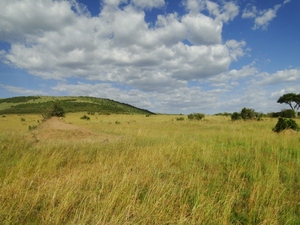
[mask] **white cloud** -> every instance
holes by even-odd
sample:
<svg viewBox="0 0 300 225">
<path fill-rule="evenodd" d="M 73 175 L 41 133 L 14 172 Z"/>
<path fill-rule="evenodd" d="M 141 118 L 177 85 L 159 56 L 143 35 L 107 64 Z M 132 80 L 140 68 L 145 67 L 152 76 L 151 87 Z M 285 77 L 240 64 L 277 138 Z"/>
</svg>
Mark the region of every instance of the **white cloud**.
<svg viewBox="0 0 300 225">
<path fill-rule="evenodd" d="M 52 31 L 57 32 L 63 27 L 73 24 L 75 18 L 75 14 L 71 9 L 70 3 L 65 1 L 39 0 L 34 1 L 28 0 L 17 0 L 13 1 L 9 0 L 2 0 L 0 3 L 0 40 L 4 40 L 10 42 L 21 41 L 26 37 L 28 42 L 32 36 L 42 36 L 45 32 Z"/>
<path fill-rule="evenodd" d="M 197 14 L 201 11 L 204 10 L 206 6 L 205 1 L 206 0 L 187 0 L 183 1 L 183 3 L 184 7 L 185 5 L 186 10 L 191 11 L 189 12 L 193 14 Z"/>
<path fill-rule="evenodd" d="M 247 18 L 255 18 L 258 13 L 258 11 L 256 7 L 257 6 L 252 6 L 248 5 L 248 7 L 244 9 L 242 16 L 242 18 L 246 19 Z"/>
<path fill-rule="evenodd" d="M 204 111 L 208 108 L 217 110 L 221 104 L 215 102 L 219 102 L 220 98 L 224 93 L 224 90 L 219 89 L 215 89 L 208 91 L 204 91 L 199 87 L 180 87 L 176 89 L 170 89 L 162 93 L 156 92 L 143 92 L 137 89 L 130 89 L 121 90 L 108 83 L 95 84 L 80 83 L 72 85 L 66 84 L 59 84 L 52 89 L 57 93 L 64 94 L 66 90 L 68 90 L 68 94 L 77 96 L 84 95 L 113 99 L 121 102 L 125 102 L 136 106 L 157 112 L 164 112 L 168 113 L 177 112 L 184 113 Z M 160 102 L 156 100 L 160 98 Z"/>
<path fill-rule="evenodd" d="M 257 29 L 261 28 L 266 30 L 271 20 L 272 21 L 276 16 L 276 14 L 278 10 L 280 7 L 280 5 L 277 5 L 273 8 L 275 9 L 269 9 L 265 11 L 261 11 L 259 16 L 256 17 L 254 22 L 255 24 L 253 28 L 253 29 Z"/>
<path fill-rule="evenodd" d="M 238 15 L 239 11 L 239 7 L 235 4 L 232 2 L 227 2 L 222 6 L 218 5 L 218 4 L 211 1 L 206 1 L 206 6 L 211 15 L 215 16 L 216 19 L 225 22 L 227 22 L 232 20 Z"/>
<path fill-rule="evenodd" d="M 47 94 L 43 91 L 39 90 L 32 90 L 26 89 L 22 87 L 18 87 L 9 85 L 6 85 L 0 84 L 0 88 L 1 87 L 5 89 L 10 92 L 22 95 L 44 95 Z"/>
<path fill-rule="evenodd" d="M 112 7 L 116 8 L 122 3 L 126 3 L 129 1 L 127 0 L 103 0 L 103 5 L 110 7 Z"/>
<path fill-rule="evenodd" d="M 268 27 L 270 23 L 276 16 L 278 11 L 283 5 L 288 3 L 291 0 L 286 0 L 282 3 L 284 4 L 278 4 L 271 8 L 263 10 L 258 10 L 255 6 L 248 4 L 248 5 L 243 11 L 242 18 L 247 19 L 254 19 L 254 26 L 251 28 L 255 30 L 260 29 L 266 30 Z"/>
<path fill-rule="evenodd" d="M 136 6 L 143 9 L 147 9 L 149 10 L 153 8 L 159 8 L 164 6 L 165 5 L 165 1 L 163 0 L 132 0 L 131 2 Z"/>
<path fill-rule="evenodd" d="M 139 1 L 106 0 L 98 17 L 91 17 L 84 6 L 79 4 L 75 0 L 69 1 L 63 1 L 39 0 L 35 2 L 29 0 L 19 1 L 5 1 L 0 2 L 1 27 L 0 34 L 1 39 L 11 42 L 11 48 L 5 55 L 5 61 L 9 61 L 10 65 L 26 70 L 30 73 L 45 79 L 66 79 L 70 77 L 75 77 L 108 82 L 116 82 L 133 86 L 141 90 L 148 91 L 152 90 L 163 91 L 169 86 L 174 88 L 186 86 L 186 81 L 214 76 L 227 70 L 231 62 L 236 60 L 244 55 L 243 50 L 245 43 L 231 40 L 223 44 L 221 35 L 223 21 L 228 21 L 234 18 L 237 9 L 233 3 L 227 3 L 221 6 L 214 5 L 215 10 L 211 9 L 215 18 L 210 17 L 199 12 L 196 14 L 188 13 L 181 18 L 175 13 L 164 15 L 159 15 L 154 27 L 149 27 L 145 20 L 145 12 L 135 7 L 163 7 L 164 1 Z M 195 45 L 187 47 L 182 42 L 187 39 Z M 129 3 L 123 8 L 116 7 L 121 3 Z"/>
<path fill-rule="evenodd" d="M 187 37 L 190 42 L 196 45 L 204 45 L 217 44 L 221 43 L 222 38 L 221 37 L 222 27 L 222 23 L 216 21 L 209 17 L 202 14 L 197 14 L 195 15 L 191 14 L 187 14 L 182 18 L 182 22 L 187 28 L 188 32 Z"/>
<path fill-rule="evenodd" d="M 228 91 L 235 87 L 241 90 L 243 78 L 257 74 L 257 70 L 250 66 L 246 66 L 239 70 L 233 70 L 227 71 L 233 61 L 237 61 L 245 55 L 246 41 L 230 40 L 223 40 L 222 33 L 224 23 L 231 22 L 237 15 L 240 9 L 232 2 L 225 2 L 218 4 L 204 0 L 185 0 L 186 14 L 180 15 L 173 13 L 158 16 L 153 26 L 149 26 L 145 20 L 145 10 L 164 7 L 165 2 L 161 0 L 144 1 L 110 0 L 104 1 L 99 16 L 92 17 L 85 6 L 78 4 L 75 0 L 63 1 L 41 0 L 34 1 L 26 0 L 19 1 L 1 0 L 0 5 L 0 40 L 11 43 L 10 49 L 0 51 L 2 61 L 42 78 L 58 80 L 59 84 L 51 89 L 58 94 L 79 95 L 88 95 L 113 99 L 151 110 L 162 112 L 180 112 L 185 113 L 201 111 L 208 113 L 207 108 L 211 111 L 220 111 L 227 104 L 222 99 L 229 95 Z M 38 90 L 31 93 L 26 89 L 2 85 L 2 87 L 11 92 L 28 95 L 47 94 Z M 79 78 L 85 82 L 74 84 L 68 84 L 69 78 Z M 190 86 L 190 82 L 199 82 L 200 87 Z M 187 39 L 192 45 L 185 45 Z M 122 8 L 117 7 L 123 3 Z"/>
<path fill-rule="evenodd" d="M 212 1 L 206 0 L 183 0 L 183 4 L 188 12 L 193 16 L 197 15 L 200 12 L 207 10 L 212 17 L 217 21 L 222 22 L 227 22 L 232 20 L 237 16 L 239 12 L 239 7 L 232 1 L 226 2 L 224 1 L 220 3 L 222 4 L 218 4 Z"/>
<path fill-rule="evenodd" d="M 277 71 L 277 72 L 273 74 L 263 73 L 259 75 L 259 79 L 257 82 L 258 84 L 263 85 L 275 85 L 279 84 L 282 85 L 288 83 L 292 83 L 299 82 L 300 80 L 300 70 L 298 69 L 287 69 L 285 70 Z"/>
<path fill-rule="evenodd" d="M 258 74 L 258 72 L 257 68 L 256 68 L 251 65 L 246 65 L 248 66 L 244 66 L 239 70 L 233 69 L 225 73 L 223 73 L 209 79 L 209 81 L 214 82 L 212 83 L 226 82 L 230 82 L 245 78 L 252 76 L 254 76 Z"/>
</svg>

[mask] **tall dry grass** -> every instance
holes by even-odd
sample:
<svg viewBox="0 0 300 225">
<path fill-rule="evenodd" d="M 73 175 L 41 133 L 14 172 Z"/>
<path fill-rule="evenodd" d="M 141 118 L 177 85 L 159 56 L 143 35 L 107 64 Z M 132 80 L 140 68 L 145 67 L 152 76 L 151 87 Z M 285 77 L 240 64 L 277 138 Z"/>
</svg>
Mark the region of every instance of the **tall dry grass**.
<svg viewBox="0 0 300 225">
<path fill-rule="evenodd" d="M 296 133 L 286 133 L 278 134 L 271 131 L 277 120 L 266 119 L 260 122 L 232 122 L 226 117 L 209 117 L 204 121 L 176 121 L 176 116 L 161 115 L 157 116 L 111 115 L 107 116 L 93 115 L 90 121 L 80 120 L 81 114 L 67 114 L 65 121 L 96 132 L 114 135 L 118 138 L 108 142 L 85 140 L 72 141 L 64 140 L 50 140 L 36 142 L 28 137 L 28 124 L 37 124 L 38 116 L 23 116 L 25 120 L 21 121 L 19 117 L 9 115 L 0 119 L 1 128 L 0 139 L 0 224 L 161 224 L 300 224 L 300 141 L 300 136 Z M 9 129 L 5 124 L 15 124 Z"/>
</svg>

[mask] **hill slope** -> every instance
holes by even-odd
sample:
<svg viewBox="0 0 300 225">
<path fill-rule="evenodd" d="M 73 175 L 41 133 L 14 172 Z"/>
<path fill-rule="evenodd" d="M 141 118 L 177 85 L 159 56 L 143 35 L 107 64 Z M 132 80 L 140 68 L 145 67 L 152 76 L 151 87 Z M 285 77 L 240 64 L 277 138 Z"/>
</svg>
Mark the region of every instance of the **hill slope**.
<svg viewBox="0 0 300 225">
<path fill-rule="evenodd" d="M 16 97 L 10 98 L 0 99 L 0 114 L 32 114 L 36 113 L 38 114 L 42 113 L 52 105 L 54 101 L 60 101 L 61 105 L 66 113 L 73 112 L 86 112 L 104 114 L 154 114 L 147 110 L 138 108 L 131 105 L 125 103 L 121 103 L 113 100 L 100 98 L 80 96 L 78 97 L 73 96 L 63 97 L 39 96 L 25 96 L 23 97 Z"/>
</svg>

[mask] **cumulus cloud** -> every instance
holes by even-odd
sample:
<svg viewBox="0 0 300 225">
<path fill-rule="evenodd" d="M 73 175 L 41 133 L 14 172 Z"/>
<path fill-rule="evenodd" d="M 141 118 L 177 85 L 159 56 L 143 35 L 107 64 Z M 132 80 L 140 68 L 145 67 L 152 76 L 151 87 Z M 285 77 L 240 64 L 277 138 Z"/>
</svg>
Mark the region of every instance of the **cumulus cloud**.
<svg viewBox="0 0 300 225">
<path fill-rule="evenodd" d="M 222 33 L 224 24 L 234 20 L 239 12 L 239 7 L 232 2 L 221 1 L 220 5 L 208 0 L 188 0 L 182 1 L 186 10 L 185 14 L 169 13 L 158 15 L 156 21 L 150 26 L 145 19 L 146 11 L 155 8 L 163 8 L 166 4 L 164 0 L 108 0 L 102 1 L 101 10 L 98 16 L 92 16 L 84 5 L 80 4 L 75 0 L 56 1 L 52 0 L 1 0 L 0 5 L 0 40 L 10 44 L 9 50 L 0 50 L 0 59 L 10 66 L 19 68 L 44 79 L 56 80 L 58 84 L 51 89 L 57 94 L 80 95 L 88 95 L 113 99 L 135 105 L 139 107 L 165 112 L 192 112 L 206 109 L 217 110 L 224 106 L 221 100 L 227 94 L 228 90 L 238 86 L 241 79 L 257 72 L 253 68 L 245 67 L 240 70 L 233 70 L 227 71 L 233 61 L 237 61 L 245 55 L 246 42 L 238 40 L 223 40 Z M 18 87 L 1 85 L 1 87 L 11 92 L 29 95 L 48 94 L 41 91 L 32 92 Z M 75 84 L 68 84 L 69 78 L 79 78 L 82 82 Z M 198 82 L 204 86 L 190 86 L 190 82 Z M 208 81 L 210 87 L 205 87 Z"/>
<path fill-rule="evenodd" d="M 291 1 L 289 0 L 285 0 L 282 4 L 278 4 L 271 8 L 263 10 L 259 10 L 254 6 L 250 4 L 243 10 L 242 18 L 247 19 L 253 19 L 254 21 L 254 26 L 251 28 L 254 30 L 261 29 L 266 30 L 268 27 L 270 23 L 276 16 L 278 11 L 283 5 Z"/>
<path fill-rule="evenodd" d="M 256 68 L 251 65 L 245 65 L 247 66 L 243 66 L 240 70 L 234 69 L 231 70 L 225 73 L 222 73 L 216 76 L 209 79 L 207 80 L 210 82 L 215 86 L 225 85 L 228 86 L 228 84 L 235 86 L 239 84 L 237 81 L 248 77 L 252 77 L 256 76 L 259 72 L 257 68 Z"/>
<path fill-rule="evenodd" d="M 300 80 L 300 70 L 298 69 L 285 69 L 287 70 L 282 70 L 278 71 L 273 74 L 265 73 L 260 74 L 259 76 L 259 80 L 257 83 L 261 85 L 275 85 L 280 84 L 280 85 L 288 83 L 292 83 L 299 82 Z"/>
<path fill-rule="evenodd" d="M 65 1 L 39 0 L 34 2 L 29 0 L 18 0 L 14 1 L 4 0 L 0 2 L 0 39 L 11 43 L 11 49 L 4 55 L 5 61 L 34 75 L 47 79 L 66 79 L 70 77 L 75 77 L 106 82 L 117 82 L 129 85 L 144 91 L 164 91 L 169 84 L 174 88 L 186 86 L 186 81 L 214 76 L 227 70 L 231 63 L 244 55 L 245 41 L 230 40 L 223 44 L 221 35 L 223 23 L 233 19 L 238 14 L 238 7 L 231 2 L 220 5 L 208 1 L 203 5 L 210 11 L 211 17 L 200 12 L 194 13 L 190 6 L 194 4 L 191 0 L 187 1 L 189 11 L 181 17 L 174 13 L 159 15 L 154 27 L 150 27 L 145 20 L 145 13 L 142 9 L 150 9 L 154 7 L 163 7 L 166 3 L 162 0 L 142 1 L 106 0 L 98 17 L 92 17 L 84 5 L 78 4 L 75 0 Z M 183 40 L 188 40 L 193 46 L 185 45 Z M 200 10 L 203 1 L 196 1 Z M 117 7 L 122 3 L 127 3 L 123 8 Z"/>
</svg>

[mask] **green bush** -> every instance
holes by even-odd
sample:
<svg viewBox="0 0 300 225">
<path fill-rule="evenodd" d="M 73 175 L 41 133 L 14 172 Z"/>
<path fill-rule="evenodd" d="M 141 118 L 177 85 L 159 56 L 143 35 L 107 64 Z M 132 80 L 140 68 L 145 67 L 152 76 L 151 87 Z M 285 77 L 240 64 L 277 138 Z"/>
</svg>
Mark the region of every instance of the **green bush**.
<svg viewBox="0 0 300 225">
<path fill-rule="evenodd" d="M 62 106 L 61 105 L 60 101 L 57 101 L 53 102 L 52 106 L 43 113 L 42 114 L 43 118 L 46 119 L 53 117 L 63 117 L 65 116 L 65 112 Z"/>
<path fill-rule="evenodd" d="M 278 117 L 291 118 L 295 118 L 295 114 L 294 110 L 290 109 L 284 109 L 279 112 L 273 112 L 269 113 L 269 116 L 274 118 Z"/>
<path fill-rule="evenodd" d="M 279 118 L 277 123 L 273 129 L 274 132 L 278 132 L 278 133 L 286 129 L 291 129 L 297 131 L 299 131 L 299 127 L 295 120 L 291 119 L 283 118 Z"/>
<path fill-rule="evenodd" d="M 245 120 L 253 120 L 255 119 L 259 121 L 263 119 L 260 118 L 263 116 L 263 113 L 254 112 L 256 111 L 254 110 L 249 108 L 245 108 L 245 106 L 241 111 L 240 113 L 236 112 L 234 112 L 231 116 L 231 120 L 233 121 L 242 119 Z"/>
<path fill-rule="evenodd" d="M 235 112 L 231 115 L 231 119 L 232 121 L 239 120 L 242 118 L 240 114 L 241 113 Z"/>
<path fill-rule="evenodd" d="M 80 118 L 81 119 L 90 120 L 90 117 L 89 117 L 85 115 Z"/>
<path fill-rule="evenodd" d="M 176 120 L 179 121 L 184 121 L 184 117 L 177 117 Z"/>
<path fill-rule="evenodd" d="M 188 119 L 193 120 L 200 120 L 204 118 L 206 116 L 204 114 L 200 113 L 192 113 L 194 114 L 190 114 L 188 115 Z"/>
<path fill-rule="evenodd" d="M 256 118 L 256 114 L 257 115 L 253 109 L 246 108 L 244 107 L 241 111 L 240 116 L 241 114 L 242 119 L 246 120 L 249 119 L 251 120 Z"/>
<path fill-rule="evenodd" d="M 290 109 L 283 109 L 280 114 L 282 116 L 280 117 L 289 118 L 295 118 L 295 114 L 294 110 Z"/>
</svg>

